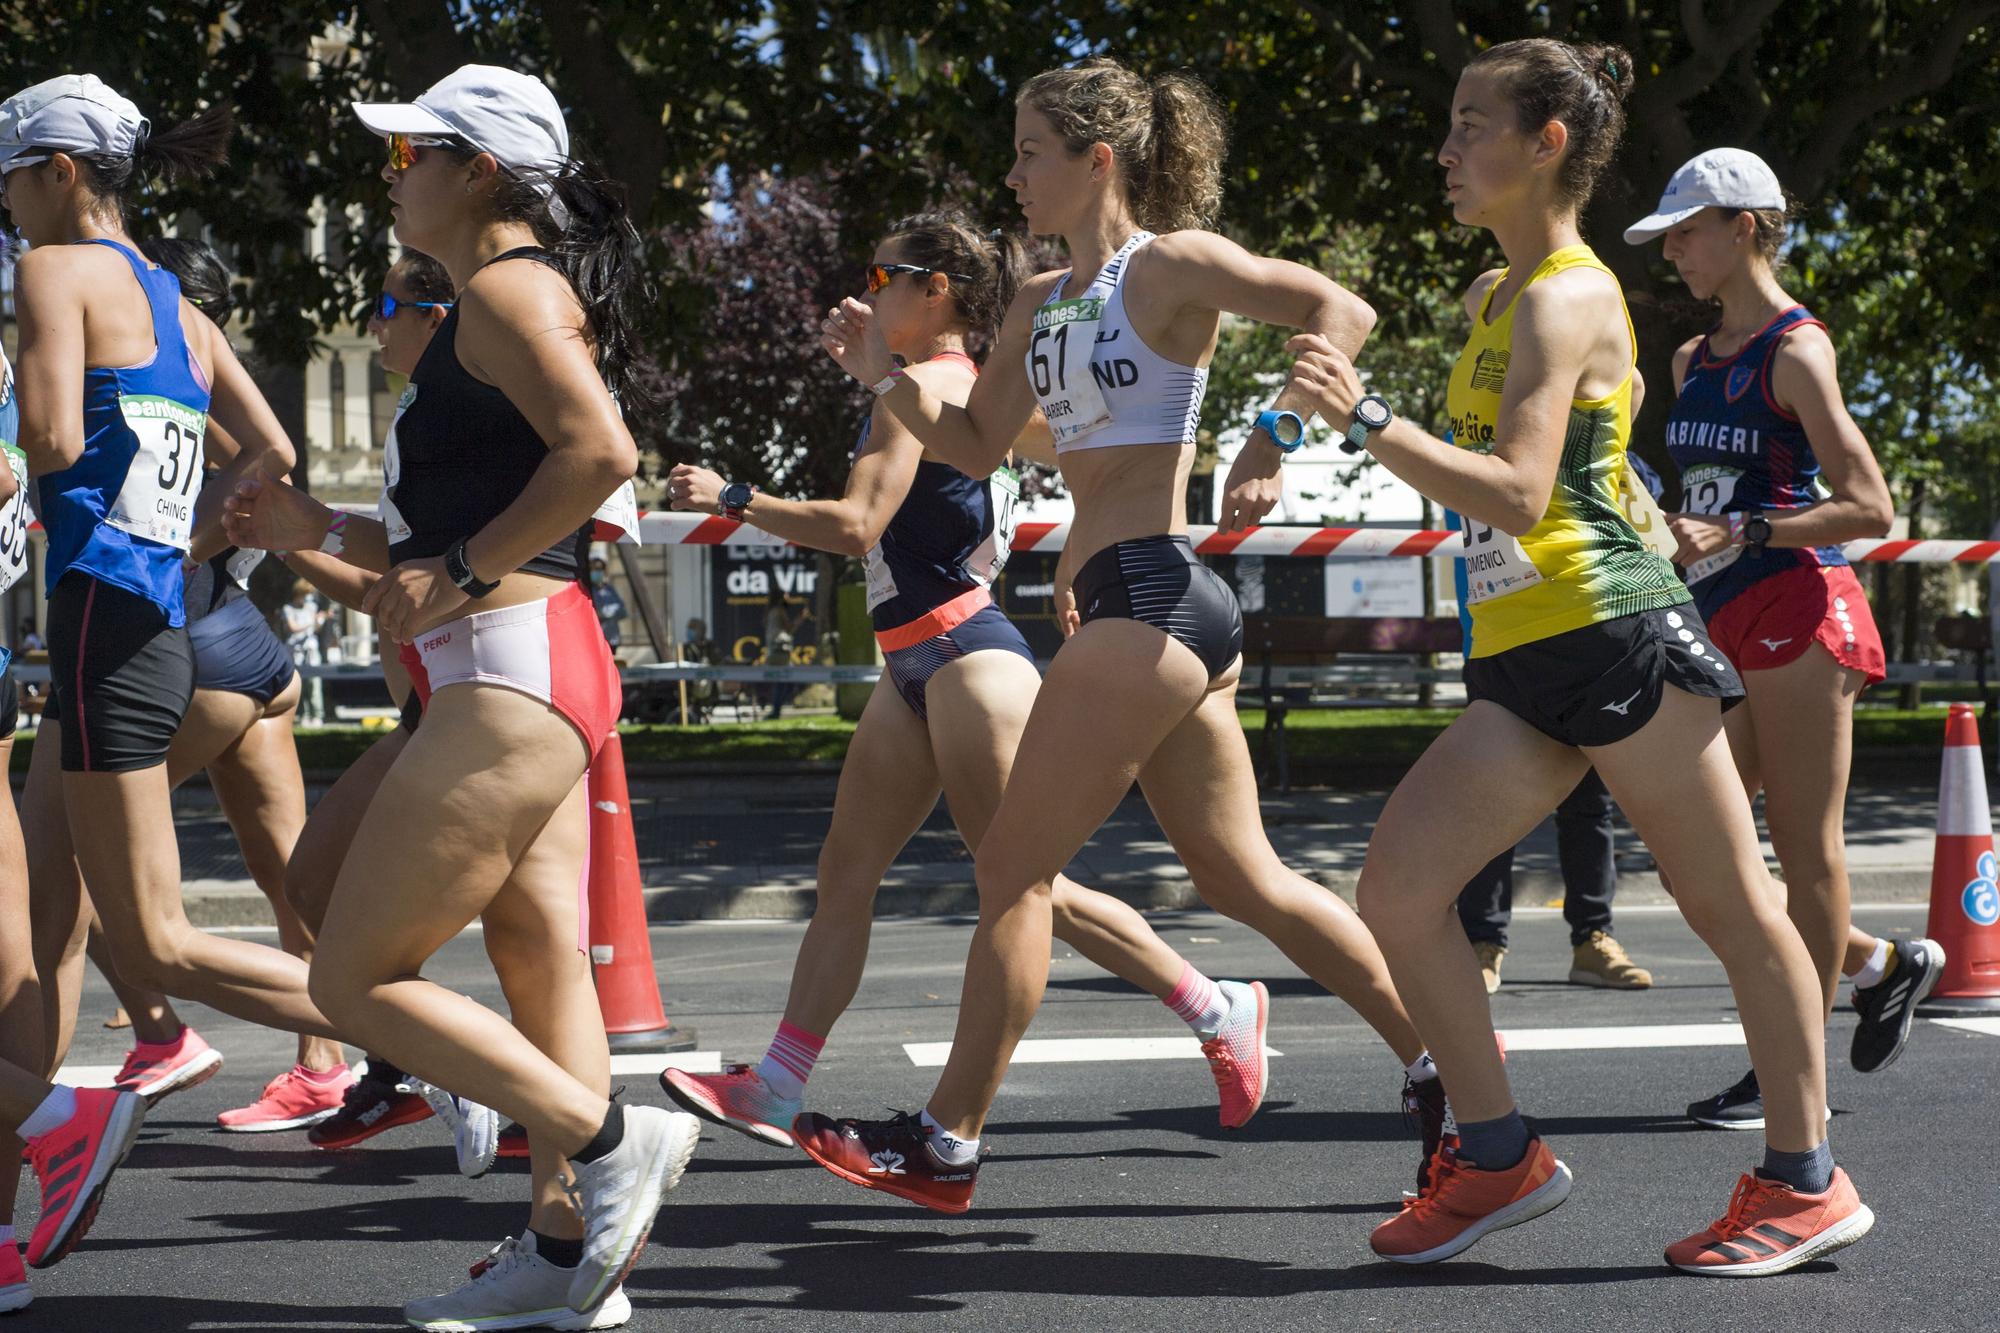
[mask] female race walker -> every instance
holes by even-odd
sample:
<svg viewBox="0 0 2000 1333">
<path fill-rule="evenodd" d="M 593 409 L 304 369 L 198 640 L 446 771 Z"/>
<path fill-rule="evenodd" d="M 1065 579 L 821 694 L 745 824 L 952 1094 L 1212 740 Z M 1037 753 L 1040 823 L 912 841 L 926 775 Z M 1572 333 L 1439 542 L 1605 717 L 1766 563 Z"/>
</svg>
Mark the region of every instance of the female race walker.
<svg viewBox="0 0 2000 1333">
<path fill-rule="evenodd" d="M 1359 901 L 1419 1025 L 1434 1047 L 1457 1117 L 1458 1144 L 1441 1150 L 1425 1188 L 1371 1238 L 1376 1253 L 1398 1262 L 1425 1263 L 1458 1254 L 1489 1232 L 1547 1213 L 1567 1197 L 1571 1175 L 1514 1109 L 1474 953 L 1451 909 L 1459 887 L 1491 857 L 1525 836 L 1594 765 L 1674 884 L 1687 921 L 1723 962 L 1772 1106 L 1764 1168 L 1740 1180 L 1723 1219 L 1667 1249 L 1668 1262 L 1687 1271 L 1745 1277 L 1783 1271 L 1858 1240 L 1873 1222 L 1826 1141 L 1821 1007 L 1810 958 L 1766 870 L 1721 724 L 1721 710 L 1743 695 L 1735 670 L 1713 646 L 1671 563 L 1649 550 L 1625 518 L 1620 500 L 1635 378 L 1634 338 L 1618 284 L 1579 238 L 1577 218 L 1621 136 L 1632 65 L 1622 49 L 1537 39 L 1500 44 L 1470 61 L 1454 93 L 1452 127 L 1438 156 L 1457 220 L 1493 232 L 1509 264 L 1478 279 L 1465 299 L 1474 326 L 1448 386 L 1451 438 L 1440 441 L 1363 391 L 1346 354 L 1305 336 L 1293 383 L 1394 473 L 1465 518 L 1472 639 L 1465 675 L 1470 704 L 1398 786 L 1376 827 L 1362 875 Z"/>
<path fill-rule="evenodd" d="M 740 516 L 793 543 L 865 557 L 871 617 L 888 666 L 871 695 L 842 768 L 832 825 L 819 858 L 819 904 L 802 943 L 783 1022 L 762 1062 L 710 1075 L 664 1070 L 661 1084 L 686 1109 L 772 1144 L 790 1146 L 805 1083 L 834 1023 L 852 1000 L 866 964 L 873 900 L 883 874 L 944 793 L 967 847 L 976 853 L 999 799 L 1040 681 L 1031 648 L 988 591 L 1008 557 L 1017 482 L 1003 466 L 989 481 L 932 457 L 879 401 L 862 426 L 844 496 L 838 501 L 787 501 L 683 463 L 668 478 L 673 508 Z M 965 342 L 975 331 L 990 337 L 1020 285 L 1026 258 L 1017 240 L 985 238 L 959 214 L 930 213 L 899 220 L 874 251 L 865 299 L 890 349 L 938 399 L 960 407 L 979 375 Z M 1055 936 L 1094 962 L 1156 995 L 1195 1029 L 1220 1091 L 1222 1126 L 1240 1128 L 1257 1111 L 1265 1092 L 1268 994 L 1261 982 L 1211 981 L 1164 943 L 1129 905 L 1056 876 L 1051 893 Z"/>
<path fill-rule="evenodd" d="M 9 214 L 34 247 L 17 266 L 15 292 L 20 321 L 21 438 L 45 531 L 52 694 L 61 722 L 41 739 L 43 781 L 27 789 L 24 827 L 68 831 L 68 838 L 30 839 L 37 959 L 43 985 L 44 1069 L 54 1069 L 75 1016 L 86 881 L 119 973 L 133 983 L 284 1030 L 333 1036 L 306 994 L 306 965 L 278 949 L 196 932 L 185 918 L 165 758 L 192 696 L 194 665 L 185 619 L 181 562 L 219 551 L 218 496 L 198 495 L 209 414 L 240 448 L 218 479 L 218 493 L 244 475 L 283 475 L 294 459 L 279 425 L 219 330 L 182 297 L 175 277 L 139 256 L 126 229 L 126 199 L 142 176 L 202 174 L 222 160 L 231 124 L 227 108 L 215 107 L 183 125 L 153 130 L 135 106 L 91 76 L 63 76 L 28 89 L 0 107 L 0 145 Z M 59 798 L 64 814 L 49 818 L 39 803 Z"/>
<path fill-rule="evenodd" d="M 1684 511 L 1670 519 L 1698 608 L 1720 648 L 1743 674 L 1747 705 L 1724 719 L 1731 750 L 1748 795 L 1764 790 L 1766 823 L 1784 874 L 1788 911 L 1812 954 L 1829 1015 L 1841 973 L 1856 975 L 1855 1005 L 1862 1015 L 1851 1049 L 1852 1066 L 1865 1073 L 1893 1063 L 1908 1039 L 1915 1011 L 1943 972 L 1944 951 L 1930 939 L 1893 945 L 1851 925 L 1843 827 L 1855 700 L 1866 687 L 1885 679 L 1885 653 L 1861 585 L 1841 551 L 1843 541 L 1884 535 L 1894 514 L 1887 484 L 1841 393 L 1832 343 L 1823 327 L 1781 287 L 1775 271 L 1787 230 L 1785 193 L 1767 164 L 1746 150 L 1721 149 L 1699 155 L 1676 172 L 1656 212 L 1625 231 L 1634 245 L 1659 237 L 1691 294 L 1722 306 L 1717 328 L 1678 349 L 1674 361 L 1678 397 L 1668 423 L 1668 449 L 1682 473 Z M 1754 1129 L 1765 1123 L 1755 1071 L 1724 1092 L 1689 1105 L 1689 1116 L 1712 1127 Z"/>
<path fill-rule="evenodd" d="M 168 785 L 175 787 L 204 769 L 253 879 L 272 906 L 283 950 L 309 962 L 313 937 L 284 900 L 285 869 L 306 818 L 305 789 L 292 730 L 301 686 L 290 656 L 247 593 L 247 578 L 264 553 L 227 549 L 186 569 L 184 600 L 195 667 L 193 701 L 167 755 Z M 221 1055 L 180 1019 L 166 996 L 121 981 L 99 928 L 92 927 L 90 949 L 133 1022 L 135 1044 L 113 1084 L 154 1099 L 205 1080 L 221 1066 Z M 253 1104 L 219 1113 L 216 1123 L 227 1132 L 271 1132 L 313 1124 L 336 1113 L 353 1080 L 339 1042 L 302 1034 L 295 1065 L 271 1079 Z M 200 241 L 159 237 L 140 244 L 142 254 L 176 276 L 186 299 L 223 330 L 234 310 L 228 271 L 211 248 Z M 212 478 L 238 451 L 225 431 L 212 423 L 203 440 Z M 52 822 L 39 836 L 66 842 L 66 828 Z"/>
<path fill-rule="evenodd" d="M 459 295 L 412 375 L 385 457 L 388 485 L 379 520 L 339 515 L 289 486 L 247 484 L 230 503 L 231 539 L 266 549 L 322 549 L 382 575 L 363 604 L 399 642 L 424 707 L 423 722 L 383 778 L 343 860 L 313 964 L 313 992 L 345 1032 L 423 1079 L 516 1119 L 571 1168 L 585 1235 L 572 1249 L 509 1241 L 483 1270 L 509 1278 L 407 1306 L 410 1320 L 461 1324 L 555 1304 L 608 1318 L 666 1192 L 679 1179 L 699 1135 L 695 1117 L 654 1107 L 621 1108 L 609 1100 L 609 1054 L 581 940 L 587 765 L 617 719 L 619 679 L 581 578 L 596 509 L 635 473 L 638 456 L 612 391 L 632 397 L 632 308 L 642 274 L 638 243 L 617 190 L 576 165 L 557 101 L 540 80 L 502 68 L 464 65 L 408 104 L 357 105 L 363 124 L 389 141 L 388 181 L 398 240 L 444 262 Z M 419 976 L 423 962 L 477 918 L 515 1021 Z"/>
<path fill-rule="evenodd" d="M 1435 1081 L 1372 937 L 1339 898 L 1285 868 L 1264 836 L 1251 764 L 1233 700 L 1240 667 L 1241 620 L 1228 586 L 1196 561 L 1185 533 L 1185 494 L 1208 365 L 1223 311 L 1316 332 L 1354 351 L 1373 322 L 1367 305 L 1326 278 L 1298 265 L 1256 257 L 1207 230 L 1219 207 L 1224 124 L 1212 97 L 1195 81 L 1175 74 L 1148 81 L 1106 59 L 1033 78 L 1018 97 L 1015 164 L 1007 177 L 1033 233 L 1062 235 L 1074 267 L 1034 278 L 1010 307 L 988 366 L 959 406 L 895 365 L 877 312 L 852 298 L 827 315 L 822 343 L 933 455 L 972 476 L 988 475 L 1041 406 L 1077 509 L 1066 555 L 1081 626 L 1059 651 L 1034 702 L 1007 785 L 976 855 L 980 905 L 950 1059 L 923 1115 L 870 1123 L 803 1114 L 793 1129 L 802 1149 L 842 1178 L 950 1212 L 970 1207 L 981 1130 L 1012 1053 L 1046 989 L 1055 878 L 1136 780 L 1205 902 L 1270 937 L 1306 973 L 1356 1007 L 1418 1080 Z M 1268 510 L 1281 492 L 1270 428 L 1295 445 L 1304 425 L 1294 414 L 1271 413 L 1233 470 L 1225 499 L 1224 526 L 1246 526 Z M 877 1153 L 901 1157 L 901 1175 L 870 1169 Z"/>
<path fill-rule="evenodd" d="M 0 1313 L 22 1310 L 33 1301 L 14 1228 L 18 1170 L 24 1147 L 41 1185 L 41 1208 L 25 1254 L 28 1266 L 48 1267 L 70 1252 L 91 1226 L 111 1174 L 135 1141 L 146 1107 L 141 1097 L 116 1090 L 84 1089 L 48 1083 L 31 1072 L 43 1063 L 42 1021 L 29 927 L 29 876 L 10 784 L 0 783 L 0 1127 L 0 1152 L 13 1166 L 0 1199 Z M 27 470 L 16 444 L 18 413 L 10 366 L 0 353 L 0 449 L 8 464 L 0 469 L 0 593 L 13 586 L 26 571 L 29 512 L 26 500 Z M 11 758 L 19 696 L 6 665 L 12 653 L 0 647 L 0 773 Z M 0 157 L 0 199 L 4 198 L 7 161 Z"/>
</svg>

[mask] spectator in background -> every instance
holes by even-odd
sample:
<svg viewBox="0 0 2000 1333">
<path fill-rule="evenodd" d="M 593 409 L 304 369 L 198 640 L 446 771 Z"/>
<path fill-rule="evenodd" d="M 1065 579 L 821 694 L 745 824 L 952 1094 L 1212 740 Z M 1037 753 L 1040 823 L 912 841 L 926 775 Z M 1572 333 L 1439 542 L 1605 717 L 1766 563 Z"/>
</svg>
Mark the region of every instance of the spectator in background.
<svg viewBox="0 0 2000 1333">
<path fill-rule="evenodd" d="M 300 720 L 317 725 L 324 723 L 323 683 L 316 675 L 307 675 L 303 668 L 322 664 L 320 629 L 327 617 L 308 582 L 302 579 L 294 582 L 289 600 L 279 608 L 280 625 L 288 650 L 307 682 L 300 709 Z"/>
<path fill-rule="evenodd" d="M 615 654 L 622 645 L 622 622 L 628 613 L 624 602 L 610 580 L 606 561 L 600 557 L 593 557 L 590 562 L 589 573 L 590 588 L 600 626 L 608 645 Z"/>
<path fill-rule="evenodd" d="M 796 613 L 790 608 L 782 590 L 775 589 L 770 593 L 763 631 L 764 665 L 782 666 L 791 665 L 795 631 L 805 615 L 803 606 Z M 771 709 L 769 717 L 774 720 L 780 716 L 784 705 L 792 696 L 795 687 L 788 681 L 778 681 L 770 685 Z"/>
<path fill-rule="evenodd" d="M 45 641 L 37 632 L 33 618 L 26 618 L 21 621 L 17 634 L 16 641 L 17 650 L 21 652 L 46 651 Z"/>
</svg>

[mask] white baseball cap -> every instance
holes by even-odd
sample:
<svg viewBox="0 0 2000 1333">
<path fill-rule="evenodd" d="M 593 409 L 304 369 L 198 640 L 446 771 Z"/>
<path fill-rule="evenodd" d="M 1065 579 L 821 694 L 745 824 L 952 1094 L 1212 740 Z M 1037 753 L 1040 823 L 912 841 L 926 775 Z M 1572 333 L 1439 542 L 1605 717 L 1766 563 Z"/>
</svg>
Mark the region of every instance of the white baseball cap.
<svg viewBox="0 0 2000 1333">
<path fill-rule="evenodd" d="M 542 81 L 516 71 L 489 65 L 465 64 L 430 87 L 412 103 L 352 103 L 354 111 L 369 130 L 380 135 L 456 136 L 489 153 L 504 167 L 559 171 L 568 156 L 570 142 L 564 116 L 552 92 Z"/>
<path fill-rule="evenodd" d="M 27 88 L 0 104 L 0 167 L 33 149 L 59 150 L 81 157 L 128 157 L 135 154 L 149 128 L 149 122 L 132 101 L 113 91 L 93 74 L 59 76 Z"/>
<path fill-rule="evenodd" d="M 1625 241 L 1636 246 L 1650 241 L 1707 207 L 1755 210 L 1782 210 L 1787 207 L 1783 189 L 1773 170 L 1758 155 L 1735 147 L 1705 151 L 1682 166 L 1671 178 L 1655 212 L 1624 230 Z"/>
</svg>

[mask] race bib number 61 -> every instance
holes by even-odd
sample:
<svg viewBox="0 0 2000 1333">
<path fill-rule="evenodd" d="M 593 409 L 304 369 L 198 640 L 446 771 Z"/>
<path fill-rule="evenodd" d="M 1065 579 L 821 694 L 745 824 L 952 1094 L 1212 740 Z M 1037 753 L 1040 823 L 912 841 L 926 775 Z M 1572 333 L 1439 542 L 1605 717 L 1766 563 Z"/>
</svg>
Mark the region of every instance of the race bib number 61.
<svg viewBox="0 0 2000 1333">
<path fill-rule="evenodd" d="M 166 397 L 131 394 L 120 398 L 120 411 L 138 443 L 124 481 L 106 517 L 106 522 L 124 531 L 186 552 L 190 548 L 194 505 L 203 470 L 203 443 L 207 414 Z"/>
</svg>

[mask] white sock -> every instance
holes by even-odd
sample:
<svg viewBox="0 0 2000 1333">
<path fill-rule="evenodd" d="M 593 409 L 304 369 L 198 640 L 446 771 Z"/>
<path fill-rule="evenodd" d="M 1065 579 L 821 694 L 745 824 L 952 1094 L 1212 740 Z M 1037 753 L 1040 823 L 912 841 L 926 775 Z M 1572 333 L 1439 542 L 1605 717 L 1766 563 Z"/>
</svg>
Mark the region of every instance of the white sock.
<svg viewBox="0 0 2000 1333">
<path fill-rule="evenodd" d="M 1873 951 L 1865 964 L 1852 978 L 1852 984 L 1856 989 L 1875 986 L 1883 980 L 1888 969 L 1889 941 L 1878 938 Z"/>
<path fill-rule="evenodd" d="M 57 1083 L 50 1094 L 15 1130 L 16 1135 L 23 1140 L 32 1139 L 58 1128 L 76 1114 L 77 1102 L 75 1089 Z"/>
<path fill-rule="evenodd" d="M 1426 1049 L 1414 1062 L 1406 1065 L 1406 1074 L 1412 1082 L 1421 1083 L 1437 1078 L 1438 1074 L 1434 1061 Z"/>
<path fill-rule="evenodd" d="M 926 1109 L 921 1116 L 921 1122 L 930 1132 L 930 1148 L 942 1162 L 950 1166 L 964 1166 L 977 1159 L 980 1139 L 963 1139 L 947 1131 Z"/>
</svg>

